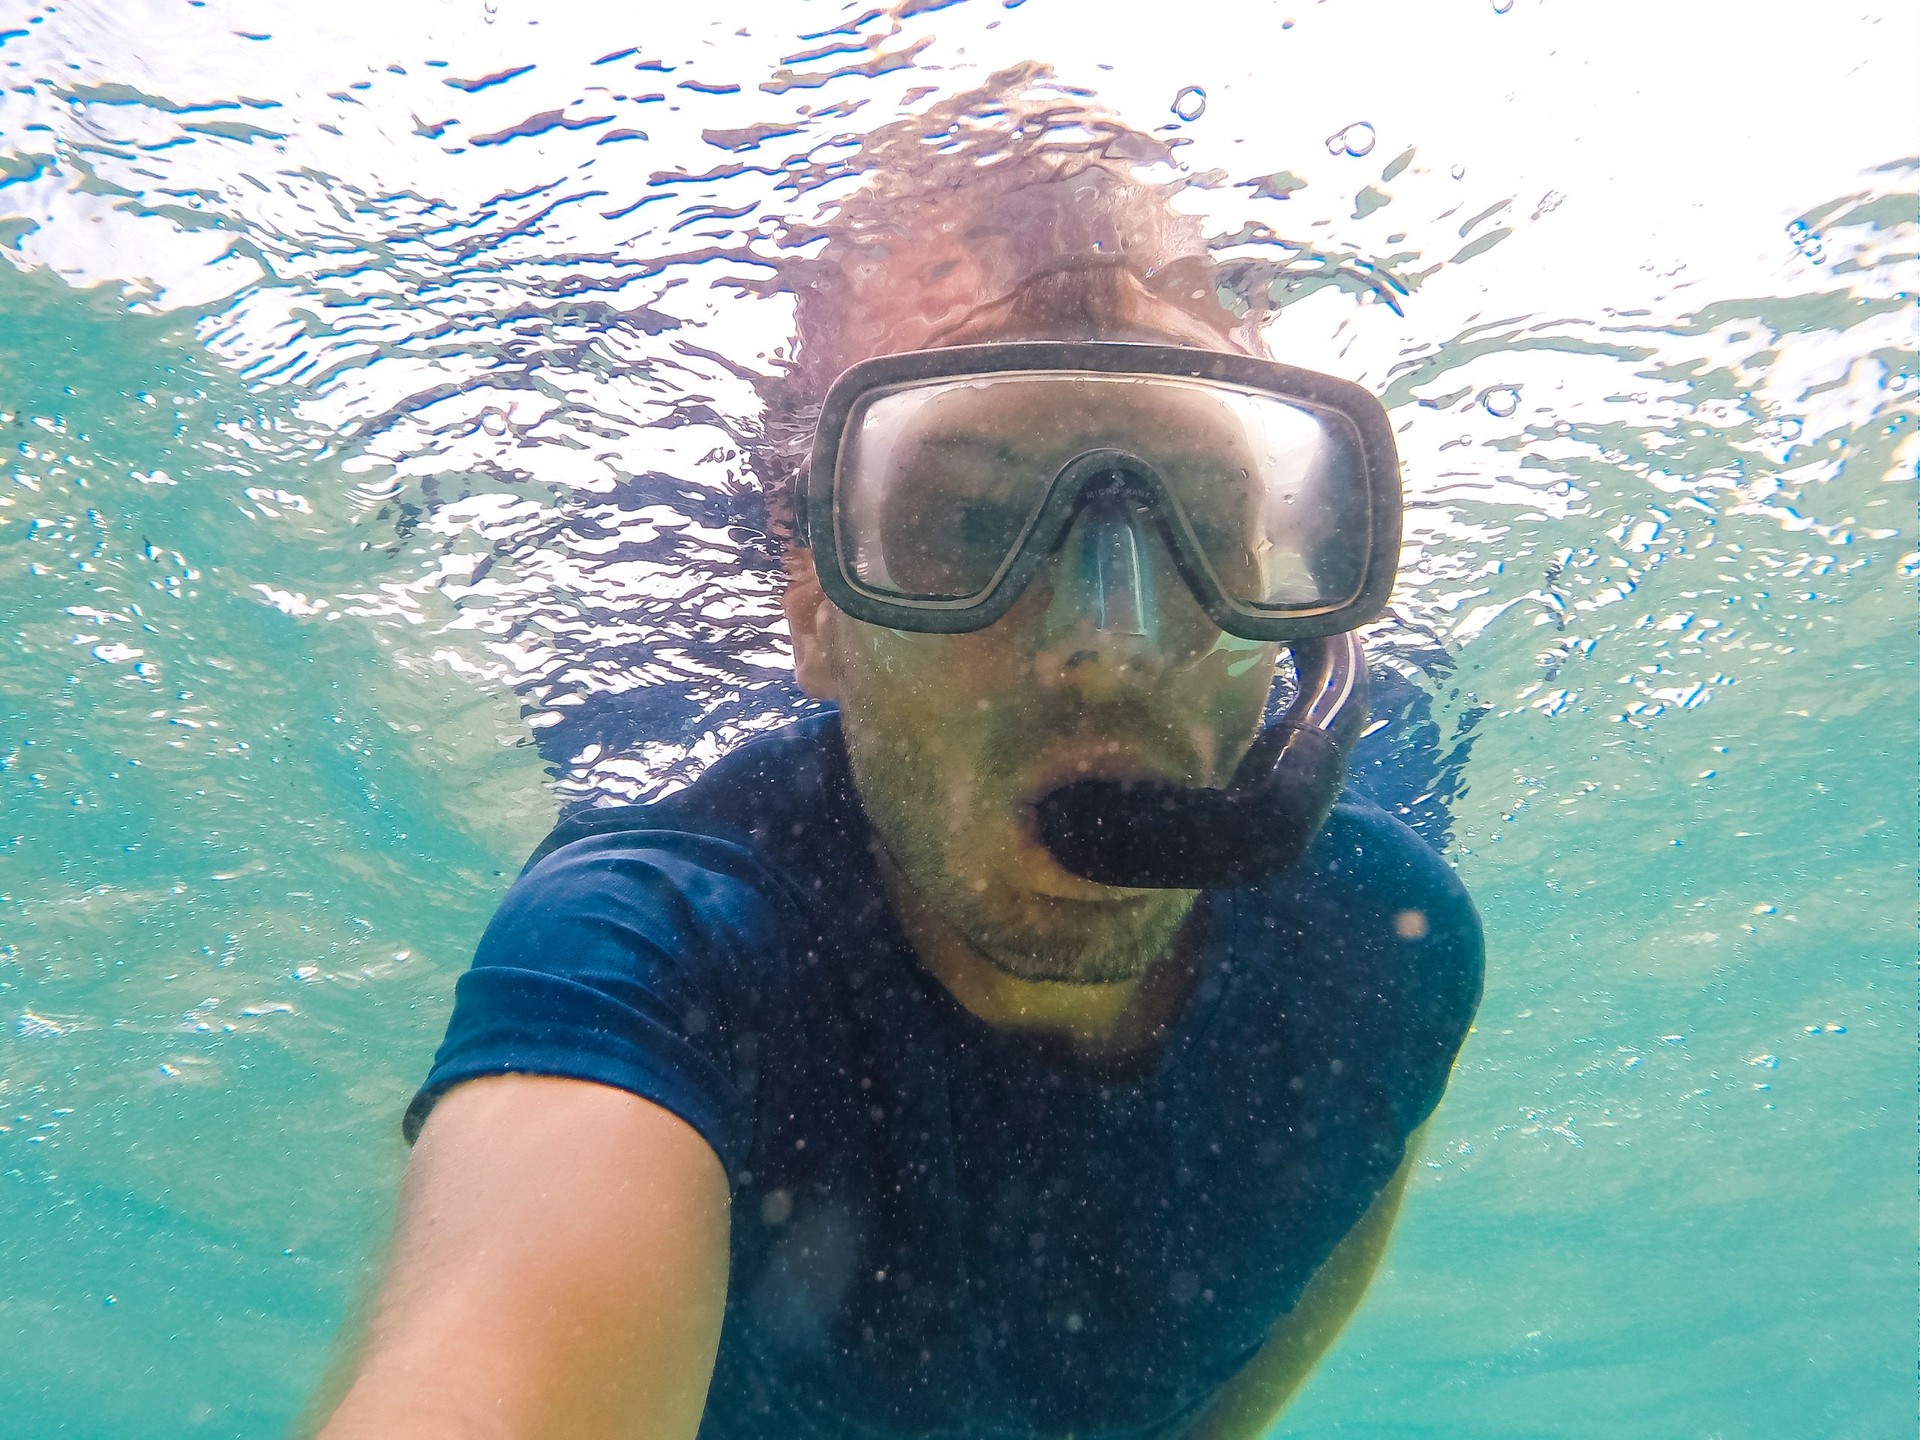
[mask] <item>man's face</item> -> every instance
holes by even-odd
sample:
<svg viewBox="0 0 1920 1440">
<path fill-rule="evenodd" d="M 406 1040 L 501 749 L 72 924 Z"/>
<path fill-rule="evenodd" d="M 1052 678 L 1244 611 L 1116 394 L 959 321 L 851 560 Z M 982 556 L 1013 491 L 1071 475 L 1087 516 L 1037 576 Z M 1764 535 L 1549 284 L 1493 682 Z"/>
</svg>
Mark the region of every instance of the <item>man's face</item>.
<svg viewBox="0 0 1920 1440">
<path fill-rule="evenodd" d="M 1063 623 L 1052 592 L 1062 582 L 1060 557 L 1049 560 L 1006 616 L 980 632 L 956 635 L 910 634 L 854 621 L 821 597 L 808 555 L 797 556 L 787 606 L 800 682 L 814 697 L 838 701 L 855 780 L 874 834 L 917 898 L 985 960 L 1019 979 L 1097 983 L 1134 979 L 1164 952 L 1194 902 L 1194 892 L 1120 889 L 1095 884 L 1062 868 L 1038 837 L 1035 801 L 1078 777 L 1162 778 L 1193 786 L 1223 784 L 1258 732 L 1278 649 L 1225 635 L 1194 601 L 1155 534 L 1149 545 L 1160 631 L 1154 642 L 1096 631 L 1091 615 Z M 1097 416 L 1018 416 L 1000 430 L 1058 448 L 1060 428 L 1093 423 Z M 1113 337 L 1191 339 L 1181 316 L 1155 337 Z M 968 340 L 1016 337 L 969 333 Z"/>
</svg>

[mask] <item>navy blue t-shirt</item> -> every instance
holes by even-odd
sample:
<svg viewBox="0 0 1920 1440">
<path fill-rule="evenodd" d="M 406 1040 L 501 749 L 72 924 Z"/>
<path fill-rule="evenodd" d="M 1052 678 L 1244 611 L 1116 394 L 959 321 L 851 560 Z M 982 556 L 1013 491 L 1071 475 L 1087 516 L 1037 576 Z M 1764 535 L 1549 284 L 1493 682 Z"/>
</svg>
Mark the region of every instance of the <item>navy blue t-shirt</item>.
<svg viewBox="0 0 1920 1440">
<path fill-rule="evenodd" d="M 921 968 L 884 898 L 835 717 L 827 714 L 740 748 L 681 793 L 650 806 L 590 811 L 562 825 L 534 856 L 485 933 L 430 1075 L 406 1116 L 411 1137 L 440 1093 L 466 1079 L 509 1072 L 570 1076 L 631 1090 L 687 1120 L 721 1156 L 733 1189 L 730 1292 L 701 1439 L 1066 1435 L 1132 1440 L 1172 1435 L 1251 1355 L 1401 1164 L 1407 1137 L 1435 1108 L 1480 996 L 1483 946 L 1475 910 L 1449 868 L 1408 829 L 1364 801 L 1343 800 L 1302 863 L 1260 888 L 1208 893 L 1199 981 L 1152 1065 L 1120 1079 L 975 1019 Z"/>
</svg>

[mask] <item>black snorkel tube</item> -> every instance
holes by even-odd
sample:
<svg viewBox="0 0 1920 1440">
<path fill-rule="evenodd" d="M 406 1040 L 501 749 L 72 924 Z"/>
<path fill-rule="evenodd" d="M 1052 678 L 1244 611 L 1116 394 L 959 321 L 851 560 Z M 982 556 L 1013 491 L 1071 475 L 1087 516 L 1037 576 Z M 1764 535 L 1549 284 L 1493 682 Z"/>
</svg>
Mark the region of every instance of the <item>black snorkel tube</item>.
<svg viewBox="0 0 1920 1440">
<path fill-rule="evenodd" d="M 1164 781 L 1078 780 L 1049 793 L 1037 805 L 1043 843 L 1064 867 L 1095 882 L 1116 887 L 1193 889 L 1228 888 L 1257 884 L 1299 861 L 1330 812 L 1344 779 L 1347 755 L 1367 720 L 1367 666 L 1358 638 L 1348 631 L 1325 638 L 1290 641 L 1289 653 L 1298 681 L 1298 693 L 1281 719 L 1261 732 L 1225 788 L 1186 787 Z"/>
</svg>

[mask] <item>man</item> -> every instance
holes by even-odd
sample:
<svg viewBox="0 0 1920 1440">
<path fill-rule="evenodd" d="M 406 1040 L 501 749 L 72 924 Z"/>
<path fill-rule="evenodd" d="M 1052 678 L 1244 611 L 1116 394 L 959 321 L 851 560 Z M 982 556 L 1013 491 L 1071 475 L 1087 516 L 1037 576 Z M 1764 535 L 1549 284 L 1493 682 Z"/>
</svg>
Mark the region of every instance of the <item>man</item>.
<svg viewBox="0 0 1920 1440">
<path fill-rule="evenodd" d="M 1406 829 L 1358 800 L 1328 810 L 1356 712 L 1350 627 L 1378 612 L 1398 544 L 1397 488 L 1383 416 L 1357 391 L 1259 359 L 1182 221 L 1115 160 L 1026 154 L 998 167 L 897 169 L 849 206 L 802 291 L 794 370 L 769 409 L 771 433 L 811 445 L 809 470 L 774 508 L 790 543 L 785 607 L 800 686 L 838 710 L 743 748 L 659 806 L 586 813 L 543 844 L 487 931 L 408 1131 L 418 1135 L 391 1267 L 350 1389 L 321 1433 L 326 1437 L 1259 1436 L 1341 1329 L 1377 1266 L 1429 1116 L 1480 995 L 1480 930 L 1452 873 Z M 1288 727 L 1261 728 L 1284 640 L 1303 678 Z"/>
</svg>

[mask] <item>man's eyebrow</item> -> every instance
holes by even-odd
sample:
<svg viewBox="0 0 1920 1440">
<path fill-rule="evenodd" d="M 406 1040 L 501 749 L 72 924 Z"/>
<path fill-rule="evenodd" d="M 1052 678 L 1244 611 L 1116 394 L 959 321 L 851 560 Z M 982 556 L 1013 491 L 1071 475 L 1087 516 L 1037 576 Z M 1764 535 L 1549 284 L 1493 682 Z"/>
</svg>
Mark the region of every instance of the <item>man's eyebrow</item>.
<svg viewBox="0 0 1920 1440">
<path fill-rule="evenodd" d="M 984 435 L 977 431 L 935 430 L 920 437 L 919 444 L 947 451 L 956 450 L 970 451 L 993 460 L 1010 463 L 1032 458 L 1031 453 L 1017 448 L 1018 437 L 1000 437 Z"/>
<path fill-rule="evenodd" d="M 983 435 L 979 431 L 943 430 L 929 431 L 917 439 L 919 445 L 949 453 L 960 451 L 990 462 L 1010 466 L 1039 463 L 1038 451 L 1021 447 L 1019 434 L 997 436 Z M 1163 444 L 1155 449 L 1155 463 L 1160 467 L 1214 478 L 1224 474 L 1220 454 L 1203 449 Z"/>
</svg>

